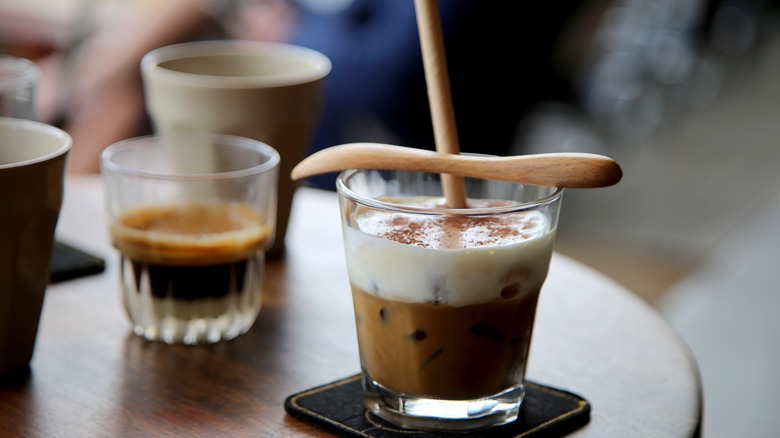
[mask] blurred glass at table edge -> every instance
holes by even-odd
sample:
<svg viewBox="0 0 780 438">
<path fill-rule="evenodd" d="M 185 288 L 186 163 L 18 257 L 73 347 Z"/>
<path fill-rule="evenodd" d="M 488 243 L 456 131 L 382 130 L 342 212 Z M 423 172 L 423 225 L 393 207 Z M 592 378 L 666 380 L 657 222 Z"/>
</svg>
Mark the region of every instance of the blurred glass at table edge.
<svg viewBox="0 0 780 438">
<path fill-rule="evenodd" d="M 40 69 L 31 61 L 27 59 L 0 54 L 0 117 L 10 117 L 31 120 L 37 120 L 36 105 L 36 86 L 41 74 Z"/>
</svg>

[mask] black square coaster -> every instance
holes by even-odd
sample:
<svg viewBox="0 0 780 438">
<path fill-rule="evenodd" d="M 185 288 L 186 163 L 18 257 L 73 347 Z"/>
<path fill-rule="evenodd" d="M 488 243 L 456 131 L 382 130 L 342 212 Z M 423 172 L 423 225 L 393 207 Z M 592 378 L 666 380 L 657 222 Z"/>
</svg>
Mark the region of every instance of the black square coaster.
<svg viewBox="0 0 780 438">
<path fill-rule="evenodd" d="M 404 430 L 396 427 L 368 412 L 364 408 L 360 375 L 359 374 L 291 395 L 285 401 L 285 410 L 292 416 L 341 437 L 366 437 L 385 438 L 408 437 L 412 435 L 416 438 L 438 438 L 463 437 L 464 433 L 452 433 Z M 589 421 L 590 405 L 587 400 L 576 394 L 530 381 L 526 381 L 526 392 L 519 418 L 511 423 L 472 433 L 468 436 L 504 438 L 535 437 L 555 437 L 562 436 L 584 425 Z"/>
<path fill-rule="evenodd" d="M 105 271 L 105 262 L 102 258 L 79 249 L 63 242 L 55 241 L 52 248 L 50 263 L 50 283 L 55 283 L 99 273 Z"/>
</svg>

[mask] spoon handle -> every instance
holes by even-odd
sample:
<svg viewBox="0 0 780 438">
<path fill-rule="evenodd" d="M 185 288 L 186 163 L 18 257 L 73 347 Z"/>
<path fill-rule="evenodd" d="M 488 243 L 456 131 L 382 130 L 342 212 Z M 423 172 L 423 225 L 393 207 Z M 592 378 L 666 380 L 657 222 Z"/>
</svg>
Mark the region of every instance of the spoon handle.
<svg viewBox="0 0 780 438">
<path fill-rule="evenodd" d="M 292 180 L 300 180 L 314 175 L 352 169 L 377 169 L 418 171 L 449 174 L 477 178 L 491 179 L 532 185 L 570 188 L 595 188 L 615 185 L 622 177 L 622 169 L 613 159 L 602 155 L 587 153 L 553 153 L 520 155 L 503 157 L 474 155 L 448 154 L 406 147 L 372 143 L 352 143 L 327 148 L 316 152 L 300 162 L 291 172 Z"/>
</svg>

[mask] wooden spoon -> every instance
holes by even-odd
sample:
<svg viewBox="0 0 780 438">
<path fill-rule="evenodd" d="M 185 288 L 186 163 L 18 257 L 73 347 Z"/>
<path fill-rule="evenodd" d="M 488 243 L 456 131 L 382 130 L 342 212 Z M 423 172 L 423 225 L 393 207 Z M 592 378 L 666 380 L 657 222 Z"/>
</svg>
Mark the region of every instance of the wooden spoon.
<svg viewBox="0 0 780 438">
<path fill-rule="evenodd" d="M 474 155 L 450 154 L 406 147 L 372 143 L 352 143 L 327 148 L 319 151 L 302 160 L 291 172 L 292 180 L 300 180 L 314 175 L 352 169 L 378 169 L 418 171 L 449 174 L 477 178 L 498 180 L 531 185 L 570 188 L 594 188 L 615 185 L 622 177 L 622 171 L 619 165 L 609 157 L 587 153 L 551 153 L 522 155 L 502 157 Z"/>
</svg>

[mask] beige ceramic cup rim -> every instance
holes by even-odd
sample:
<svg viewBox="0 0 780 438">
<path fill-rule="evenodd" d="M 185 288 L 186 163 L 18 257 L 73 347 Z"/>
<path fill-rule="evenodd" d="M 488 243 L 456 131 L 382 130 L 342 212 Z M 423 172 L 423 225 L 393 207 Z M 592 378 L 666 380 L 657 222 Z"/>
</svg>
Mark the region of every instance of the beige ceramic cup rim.
<svg viewBox="0 0 780 438">
<path fill-rule="evenodd" d="M 328 57 L 315 50 L 291 44 L 261 41 L 239 40 L 213 40 L 174 44 L 149 51 L 141 60 L 141 71 L 147 74 L 153 71 L 161 78 L 182 84 L 204 87 L 210 86 L 224 88 L 269 88 L 313 82 L 323 78 L 329 74 L 332 66 Z M 203 57 L 234 57 L 243 56 L 250 57 L 265 56 L 271 59 L 304 63 L 310 68 L 252 75 L 214 75 L 186 72 L 165 68 L 160 65 L 169 61 Z"/>
<path fill-rule="evenodd" d="M 72 148 L 72 139 L 69 134 L 58 128 L 41 122 L 23 119 L 4 117 L 0 117 L 0 133 L 6 134 L 13 131 L 30 133 L 48 137 L 57 140 L 45 153 L 41 154 L 31 150 L 27 153 L 27 157 L 8 163 L 0 162 L 0 170 L 23 167 L 37 163 L 44 162 L 67 153 Z"/>
</svg>

